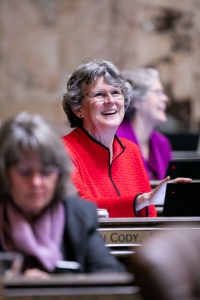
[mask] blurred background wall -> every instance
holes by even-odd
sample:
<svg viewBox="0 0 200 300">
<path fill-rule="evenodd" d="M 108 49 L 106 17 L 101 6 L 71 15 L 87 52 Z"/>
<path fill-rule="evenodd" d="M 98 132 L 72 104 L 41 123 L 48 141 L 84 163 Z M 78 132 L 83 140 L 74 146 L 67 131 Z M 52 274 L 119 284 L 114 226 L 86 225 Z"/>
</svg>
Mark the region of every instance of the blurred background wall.
<svg viewBox="0 0 200 300">
<path fill-rule="evenodd" d="M 170 118 L 167 125 L 169 130 L 177 130 L 200 131 L 200 0 L 194 0 L 66 0 L 0 0 L 0 121 L 22 110 L 41 114 L 58 128 L 65 131 L 66 120 L 61 103 L 68 75 L 81 63 L 93 58 L 111 60 L 121 69 L 129 69 L 140 66 L 147 67 L 157 67 L 160 71 L 163 84 L 170 99 L 169 112 Z"/>
</svg>

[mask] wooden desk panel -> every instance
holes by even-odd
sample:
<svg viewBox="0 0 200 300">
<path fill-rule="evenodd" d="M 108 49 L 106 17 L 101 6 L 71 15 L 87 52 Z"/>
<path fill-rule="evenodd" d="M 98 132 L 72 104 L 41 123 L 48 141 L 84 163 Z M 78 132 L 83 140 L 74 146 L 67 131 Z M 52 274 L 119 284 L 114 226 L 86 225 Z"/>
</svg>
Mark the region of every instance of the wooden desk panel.
<svg viewBox="0 0 200 300">
<path fill-rule="evenodd" d="M 126 246 L 124 247 L 138 245 L 142 244 L 144 240 L 159 232 L 168 230 L 172 230 L 181 226 L 182 229 L 187 228 L 194 230 L 200 230 L 200 217 L 196 218 L 165 218 L 161 217 L 159 218 L 124 218 L 123 219 L 117 218 L 103 219 L 99 221 L 99 231 L 106 245 L 112 246 L 116 246 L 120 244 Z"/>
<path fill-rule="evenodd" d="M 52 276 L 48 279 L 42 280 L 32 280 L 21 277 L 13 279 L 2 279 L 1 299 L 16 300 L 65 300 L 118 300 L 122 299 L 127 300 L 140 300 L 139 288 L 133 285 L 134 281 L 132 275 L 125 273 L 121 274 L 117 273 L 107 274 L 73 274 Z"/>
<path fill-rule="evenodd" d="M 159 228 L 129 228 L 125 229 L 121 228 L 113 228 L 109 229 L 105 228 L 99 230 L 101 235 L 102 236 L 105 243 L 110 245 L 117 244 L 132 245 L 132 246 L 136 244 L 142 244 L 146 238 L 150 237 L 154 234 L 161 231 L 174 229 L 172 228 L 163 229 Z"/>
</svg>

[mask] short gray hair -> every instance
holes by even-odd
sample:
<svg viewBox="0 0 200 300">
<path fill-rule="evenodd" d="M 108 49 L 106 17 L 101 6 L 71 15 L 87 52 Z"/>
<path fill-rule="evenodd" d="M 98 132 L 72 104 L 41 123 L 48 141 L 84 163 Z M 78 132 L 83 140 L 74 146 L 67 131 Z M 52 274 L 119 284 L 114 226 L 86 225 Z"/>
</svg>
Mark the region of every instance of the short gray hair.
<svg viewBox="0 0 200 300">
<path fill-rule="evenodd" d="M 59 175 L 57 185 L 52 202 L 63 201 L 67 196 L 67 195 L 72 193 L 73 187 L 70 179 L 71 177 L 71 164 L 61 139 L 53 129 L 38 115 L 32 115 L 26 112 L 22 112 L 4 122 L 0 129 L 0 201 L 6 201 L 10 199 L 9 182 L 7 172 L 8 168 L 16 164 L 28 153 L 32 152 L 38 154 L 42 164 L 47 165 L 53 165 L 57 167 L 59 171 Z"/>
<path fill-rule="evenodd" d="M 125 117 L 128 118 L 132 116 L 130 115 L 133 115 L 135 111 L 134 104 L 137 101 L 142 101 L 144 100 L 147 93 L 151 88 L 155 81 L 160 80 L 160 75 L 158 70 L 153 68 L 138 68 L 131 70 L 122 72 L 124 77 L 131 86 L 132 90 L 131 91 L 131 97 L 129 106 L 126 112 Z"/>
<path fill-rule="evenodd" d="M 112 62 L 104 60 L 100 61 L 96 60 L 91 61 L 80 65 L 74 72 L 70 77 L 67 83 L 67 93 L 63 97 L 63 108 L 67 116 L 70 123 L 71 127 L 82 127 L 82 118 L 78 118 L 73 112 L 73 109 L 77 109 L 81 107 L 84 98 L 83 91 L 83 84 L 89 84 L 93 82 L 99 78 L 103 76 L 106 83 L 120 88 L 122 92 L 124 97 L 124 101 L 125 109 L 127 108 L 130 100 L 130 88 L 127 84 L 122 75 L 120 71 Z"/>
</svg>

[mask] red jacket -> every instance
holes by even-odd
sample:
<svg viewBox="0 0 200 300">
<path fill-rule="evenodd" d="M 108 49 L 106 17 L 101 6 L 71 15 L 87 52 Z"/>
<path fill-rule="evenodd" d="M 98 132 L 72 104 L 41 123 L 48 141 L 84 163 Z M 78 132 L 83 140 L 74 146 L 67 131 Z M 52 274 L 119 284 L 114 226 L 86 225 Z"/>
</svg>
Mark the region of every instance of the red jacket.
<svg viewBox="0 0 200 300">
<path fill-rule="evenodd" d="M 64 142 L 67 151 L 71 157 L 75 167 L 72 178 L 75 185 L 79 192 L 81 197 L 95 202 L 99 208 L 107 208 L 110 217 L 132 217 L 136 216 L 133 205 L 135 198 L 139 193 L 149 192 L 151 190 L 149 180 L 142 161 L 138 146 L 126 139 L 119 139 L 115 136 L 113 144 L 113 159 L 111 164 L 109 149 L 96 140 L 83 129 L 77 128 L 67 135 L 63 137 Z M 156 216 L 156 211 L 154 206 L 150 206 L 141 210 L 137 215 L 138 216 Z"/>
</svg>

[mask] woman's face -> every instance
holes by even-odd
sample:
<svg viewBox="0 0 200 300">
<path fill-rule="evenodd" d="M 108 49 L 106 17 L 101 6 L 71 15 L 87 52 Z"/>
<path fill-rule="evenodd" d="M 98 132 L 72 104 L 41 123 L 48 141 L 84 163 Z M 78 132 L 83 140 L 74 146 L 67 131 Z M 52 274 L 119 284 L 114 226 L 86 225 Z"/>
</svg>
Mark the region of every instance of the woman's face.
<svg viewBox="0 0 200 300">
<path fill-rule="evenodd" d="M 94 82 L 88 85 L 84 85 L 83 90 L 84 97 L 81 109 L 81 113 L 83 117 L 83 125 L 86 130 L 95 136 L 95 133 L 99 133 L 101 131 L 110 130 L 108 129 L 116 130 L 122 121 L 124 114 L 124 98 L 122 92 L 120 88 L 109 85 L 104 82 L 104 78 L 100 77 Z"/>
<path fill-rule="evenodd" d="M 139 101 L 136 105 L 136 111 L 142 115 L 145 119 L 151 123 L 156 126 L 158 124 L 167 120 L 166 111 L 168 101 L 168 97 L 167 96 L 163 90 L 163 86 L 159 80 L 157 80 L 147 92 L 145 96 L 145 99 L 139 103 Z"/>
<path fill-rule="evenodd" d="M 51 203 L 55 190 L 58 178 L 59 173 L 58 169 L 54 166 L 43 166 L 40 161 L 37 155 L 32 153 L 27 155 L 22 159 L 15 165 L 11 166 L 8 170 L 8 177 L 11 196 L 13 201 L 19 209 L 23 211 L 25 215 L 30 216 L 35 216 L 40 213 L 43 209 Z"/>
</svg>

